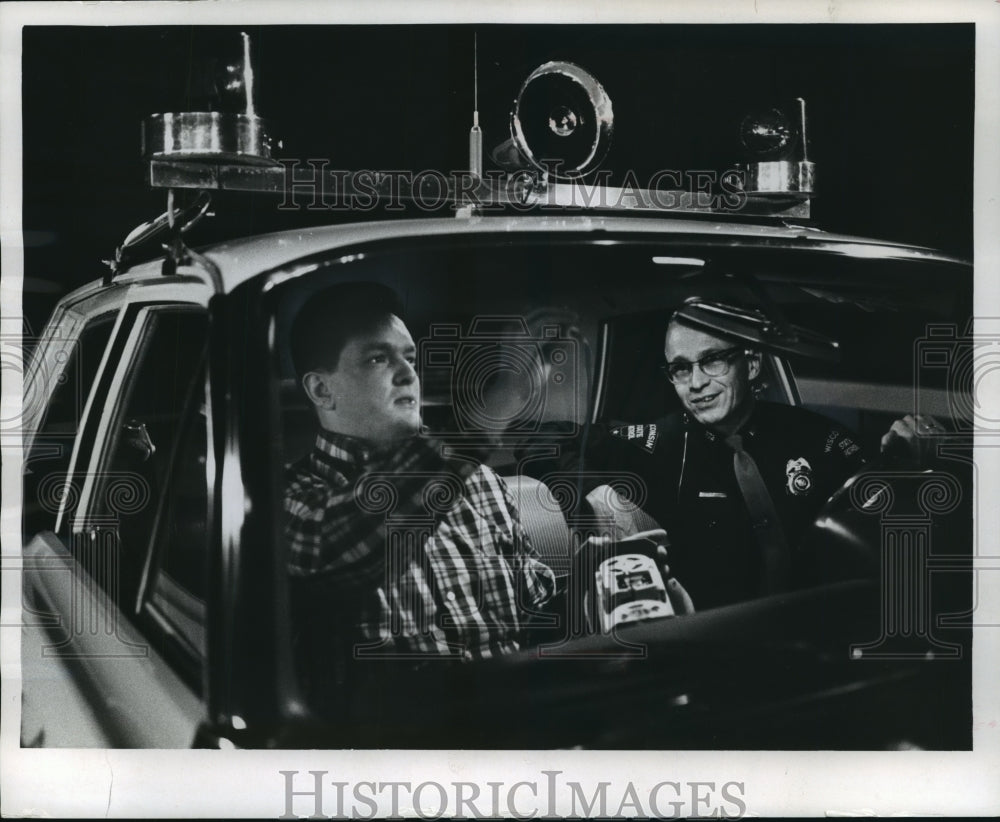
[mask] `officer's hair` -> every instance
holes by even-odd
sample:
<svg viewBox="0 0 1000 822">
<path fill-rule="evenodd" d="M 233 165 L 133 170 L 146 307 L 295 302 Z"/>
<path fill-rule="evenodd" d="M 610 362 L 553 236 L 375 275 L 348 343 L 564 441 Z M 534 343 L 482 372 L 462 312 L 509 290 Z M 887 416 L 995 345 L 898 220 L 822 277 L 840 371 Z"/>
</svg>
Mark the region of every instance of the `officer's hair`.
<svg viewBox="0 0 1000 822">
<path fill-rule="evenodd" d="M 402 304 L 397 294 L 390 288 L 374 282 L 341 283 L 311 296 L 295 317 L 290 334 L 290 345 L 293 364 L 300 380 L 307 372 L 319 370 L 334 371 L 338 366 L 341 353 L 350 340 L 370 330 L 391 316 L 402 316 Z"/>
</svg>

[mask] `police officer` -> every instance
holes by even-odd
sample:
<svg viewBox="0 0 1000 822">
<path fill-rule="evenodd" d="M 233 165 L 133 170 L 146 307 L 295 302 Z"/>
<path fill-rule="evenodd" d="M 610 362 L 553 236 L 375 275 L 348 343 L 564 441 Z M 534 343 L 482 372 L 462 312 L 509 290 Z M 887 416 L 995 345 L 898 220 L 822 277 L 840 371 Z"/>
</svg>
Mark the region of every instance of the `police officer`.
<svg viewBox="0 0 1000 822">
<path fill-rule="evenodd" d="M 665 335 L 665 371 L 685 410 L 645 424 L 615 426 L 605 431 L 592 431 L 584 462 L 590 483 L 631 472 L 641 477 L 646 495 L 641 506 L 665 528 L 669 536 L 669 566 L 699 610 L 805 586 L 814 581 L 813 559 L 800 539 L 831 494 L 863 466 L 865 456 L 853 433 L 837 422 L 798 407 L 756 400 L 753 384 L 761 372 L 761 355 L 746 342 L 711 330 L 697 319 L 730 308 L 695 300 L 673 315 Z M 882 449 L 918 454 L 918 428 L 935 427 L 933 419 L 906 417 L 897 421 L 882 440 Z"/>
</svg>

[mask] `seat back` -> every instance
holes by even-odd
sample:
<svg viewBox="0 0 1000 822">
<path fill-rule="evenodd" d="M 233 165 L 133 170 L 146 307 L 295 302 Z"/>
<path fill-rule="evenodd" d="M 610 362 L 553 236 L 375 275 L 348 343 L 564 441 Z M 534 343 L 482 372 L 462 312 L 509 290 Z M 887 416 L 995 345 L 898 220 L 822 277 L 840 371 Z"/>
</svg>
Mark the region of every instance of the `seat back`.
<svg viewBox="0 0 1000 822">
<path fill-rule="evenodd" d="M 558 503 L 545 483 L 524 474 L 504 477 L 519 511 L 522 525 L 538 557 L 549 566 L 558 578 L 569 574 L 572 543 L 571 533 L 564 515 Z"/>
</svg>

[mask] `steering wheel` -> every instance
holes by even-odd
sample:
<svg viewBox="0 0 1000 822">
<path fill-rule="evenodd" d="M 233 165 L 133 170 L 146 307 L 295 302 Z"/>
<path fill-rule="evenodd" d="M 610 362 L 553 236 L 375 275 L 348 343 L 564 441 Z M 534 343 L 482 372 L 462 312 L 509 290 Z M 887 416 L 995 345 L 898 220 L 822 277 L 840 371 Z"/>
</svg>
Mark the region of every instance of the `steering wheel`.
<svg viewBox="0 0 1000 822">
<path fill-rule="evenodd" d="M 954 510 L 962 498 L 962 485 L 954 475 L 937 467 L 920 466 L 915 460 L 883 455 L 864 466 L 841 485 L 830 497 L 804 535 L 801 544 L 809 553 L 817 583 L 823 584 L 855 579 L 879 577 L 883 552 L 888 543 L 887 529 L 895 527 L 918 527 L 922 521 L 929 527 L 942 527 L 942 516 Z"/>
</svg>

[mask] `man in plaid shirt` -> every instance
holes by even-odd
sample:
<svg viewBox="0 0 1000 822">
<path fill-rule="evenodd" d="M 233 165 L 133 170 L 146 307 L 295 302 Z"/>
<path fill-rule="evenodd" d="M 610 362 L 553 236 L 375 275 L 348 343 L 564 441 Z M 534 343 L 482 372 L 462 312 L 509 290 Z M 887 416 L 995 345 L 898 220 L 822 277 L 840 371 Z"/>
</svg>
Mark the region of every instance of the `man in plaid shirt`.
<svg viewBox="0 0 1000 822">
<path fill-rule="evenodd" d="M 520 522 L 518 511 L 503 480 L 484 464 L 445 455 L 441 446 L 420 436 L 420 389 L 415 367 L 415 345 L 399 314 L 395 294 L 380 285 L 359 283 L 336 286 L 311 298 L 297 316 L 292 331 L 292 356 L 305 391 L 316 410 L 320 428 L 313 451 L 288 468 L 284 503 L 289 574 L 328 603 L 339 624 L 320 626 L 356 659 L 372 656 L 419 660 L 436 656 L 465 659 L 485 658 L 518 650 L 526 616 L 553 595 L 553 572 L 536 558 Z"/>
</svg>

